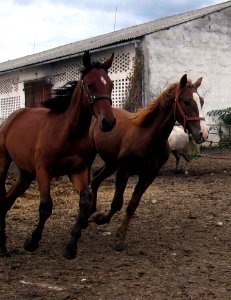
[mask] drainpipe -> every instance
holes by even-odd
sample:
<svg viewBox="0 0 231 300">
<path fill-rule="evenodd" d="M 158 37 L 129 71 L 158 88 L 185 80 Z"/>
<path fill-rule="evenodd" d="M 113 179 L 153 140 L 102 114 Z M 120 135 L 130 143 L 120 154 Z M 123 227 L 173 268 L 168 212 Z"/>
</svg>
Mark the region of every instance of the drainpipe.
<svg viewBox="0 0 231 300">
<path fill-rule="evenodd" d="M 145 100 L 144 85 L 144 57 L 142 60 L 142 80 L 141 84 L 142 94 L 141 98 L 142 96 L 141 103 L 142 107 L 146 106 L 145 105 Z M 136 40 L 135 43 L 135 49 L 137 49 L 139 47 L 140 41 L 141 40 Z"/>
</svg>

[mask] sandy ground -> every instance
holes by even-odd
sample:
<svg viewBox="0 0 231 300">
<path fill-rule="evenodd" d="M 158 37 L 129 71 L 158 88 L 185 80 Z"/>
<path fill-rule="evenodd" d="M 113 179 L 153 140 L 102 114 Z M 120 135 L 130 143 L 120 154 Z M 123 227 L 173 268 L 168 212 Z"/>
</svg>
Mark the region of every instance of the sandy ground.
<svg viewBox="0 0 231 300">
<path fill-rule="evenodd" d="M 37 221 L 39 200 L 35 182 L 23 197 L 18 199 L 9 213 L 7 220 L 7 244 L 11 257 L 0 258 L 0 300 L 61 299 L 131 300 L 208 299 L 231 300 L 231 150 L 203 151 L 201 157 L 190 162 L 189 175 L 173 173 L 174 162 L 172 157 L 163 168 L 158 177 L 145 193 L 128 230 L 125 249 L 122 253 L 114 251 L 114 240 L 117 228 L 123 217 L 126 206 L 136 183 L 135 176 L 129 181 L 125 195 L 125 204 L 122 210 L 114 216 L 110 224 L 101 226 L 91 223 L 83 233 L 79 246 L 77 258 L 70 261 L 63 258 L 62 253 L 70 237 L 70 230 L 74 222 L 78 207 L 78 197 L 65 177 L 52 182 L 52 193 L 54 201 L 53 215 L 47 222 L 39 249 L 34 253 L 27 253 L 23 248 L 24 239 L 31 233 Z M 98 209 L 104 211 L 109 208 L 114 189 L 114 175 L 102 184 L 99 193 Z M 98 160 L 93 168 L 97 168 Z"/>
</svg>

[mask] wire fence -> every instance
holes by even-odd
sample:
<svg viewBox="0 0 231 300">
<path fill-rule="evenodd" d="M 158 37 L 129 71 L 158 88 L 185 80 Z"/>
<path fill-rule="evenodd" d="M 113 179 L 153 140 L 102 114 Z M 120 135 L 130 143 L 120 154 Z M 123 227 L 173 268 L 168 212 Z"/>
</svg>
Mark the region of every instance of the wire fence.
<svg viewBox="0 0 231 300">
<path fill-rule="evenodd" d="M 208 145 L 211 146 L 216 145 L 214 146 L 221 145 L 221 146 L 224 145 L 231 146 L 231 125 L 221 124 L 207 124 L 207 125 L 209 129 L 209 136 L 207 142 L 206 140 L 206 144 L 210 144 Z"/>
</svg>

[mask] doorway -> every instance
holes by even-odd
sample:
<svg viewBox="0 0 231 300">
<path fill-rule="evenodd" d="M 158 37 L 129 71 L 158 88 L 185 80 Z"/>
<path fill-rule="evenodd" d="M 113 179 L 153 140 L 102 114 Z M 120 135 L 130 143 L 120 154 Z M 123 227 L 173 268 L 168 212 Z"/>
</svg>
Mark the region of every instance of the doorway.
<svg viewBox="0 0 231 300">
<path fill-rule="evenodd" d="M 52 85 L 50 79 L 46 78 L 37 80 L 31 81 L 29 81 L 24 83 L 25 101 L 25 106 L 28 107 L 42 107 L 41 102 L 51 97 L 51 89 Z"/>
</svg>

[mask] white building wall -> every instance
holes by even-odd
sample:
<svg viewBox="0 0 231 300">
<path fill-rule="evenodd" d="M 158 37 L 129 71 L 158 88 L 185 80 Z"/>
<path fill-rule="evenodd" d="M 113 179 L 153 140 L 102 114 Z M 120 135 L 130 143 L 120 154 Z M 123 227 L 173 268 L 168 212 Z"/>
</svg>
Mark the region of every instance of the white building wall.
<svg viewBox="0 0 231 300">
<path fill-rule="evenodd" d="M 12 73 L 8 74 L 2 75 L 0 79 L 0 123 L 5 120 L 10 113 L 19 108 L 20 108 L 21 102 L 21 95 L 19 79 L 19 72 L 15 72 L 13 75 Z"/>
<path fill-rule="evenodd" d="M 204 111 L 206 114 L 209 110 L 226 108 L 231 106 L 231 98 L 230 94 L 231 80 L 231 7 L 219 12 L 211 14 L 211 15 L 158 32 L 146 36 L 143 42 L 144 55 L 145 59 L 145 79 L 146 101 L 150 100 L 152 96 L 157 94 L 168 84 L 179 80 L 183 74 L 187 73 L 188 77 L 195 81 L 198 77 L 203 77 L 202 85 L 199 89 L 199 93 L 205 98 Z"/>
<path fill-rule="evenodd" d="M 129 82 L 129 76 L 132 71 L 133 63 L 133 59 L 135 55 L 135 48 L 134 44 L 129 44 L 124 46 L 115 48 L 110 48 L 107 50 L 95 52 L 91 54 L 92 61 L 102 61 L 102 62 L 111 57 L 111 56 L 114 51 L 114 60 L 112 66 L 109 70 L 109 76 L 113 82 L 114 86 L 112 93 L 112 99 L 114 107 L 122 107 L 126 93 Z M 63 85 L 68 81 L 73 80 L 77 80 L 80 78 L 80 74 L 79 70 L 82 65 L 82 57 L 80 57 L 75 59 L 63 61 L 58 62 L 53 64 L 51 73 L 52 81 L 54 85 L 54 89 Z"/>
<path fill-rule="evenodd" d="M 101 60 L 103 61 L 111 56 L 112 52 L 114 52 L 114 60 L 112 66 L 109 70 L 109 75 L 114 85 L 112 93 L 112 101 L 114 107 L 122 107 L 124 103 L 124 100 L 126 96 L 127 90 L 129 83 L 129 78 L 133 69 L 133 62 L 135 55 L 135 44 L 133 43 L 123 46 L 122 46 L 108 50 L 105 52 L 98 52 L 95 56 L 96 60 Z"/>
<path fill-rule="evenodd" d="M 25 106 L 24 82 L 47 78 L 51 81 L 53 88 L 57 88 L 72 80 L 79 80 L 80 76 L 80 69 L 82 66 L 82 57 L 75 58 L 64 60 L 50 64 L 45 64 L 38 66 L 23 69 L 19 71 L 10 72 L 0 76 L 0 123 L 4 121 L 14 110 Z M 129 82 L 129 78 L 133 65 L 133 59 L 135 55 L 135 49 L 134 44 L 129 44 L 124 46 L 103 51 L 96 52 L 91 55 L 92 60 L 98 60 L 102 62 L 111 57 L 111 56 L 114 51 L 114 59 L 113 64 L 109 71 L 109 75 L 113 82 L 114 86 L 112 95 L 113 107 L 122 107 Z"/>
</svg>

